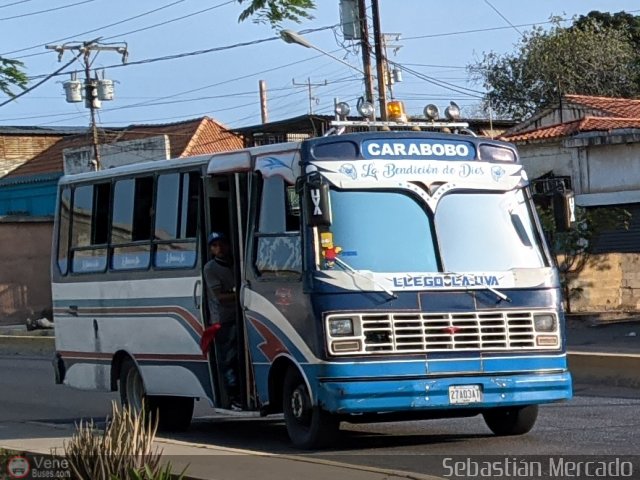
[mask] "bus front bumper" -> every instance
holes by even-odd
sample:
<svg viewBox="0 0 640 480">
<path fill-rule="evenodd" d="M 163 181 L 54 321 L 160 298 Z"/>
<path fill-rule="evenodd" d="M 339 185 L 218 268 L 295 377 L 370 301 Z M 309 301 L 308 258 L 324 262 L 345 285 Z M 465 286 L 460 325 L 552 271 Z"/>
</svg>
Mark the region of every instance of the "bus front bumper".
<svg viewBox="0 0 640 480">
<path fill-rule="evenodd" d="M 402 412 L 419 410 L 466 409 L 478 409 L 547 403 L 570 399 L 572 395 L 572 384 L 570 372 L 548 373 L 481 376 L 449 378 L 445 377 L 435 378 L 376 380 L 337 380 L 325 379 L 318 384 L 317 397 L 318 404 L 328 412 L 342 414 L 356 414 L 386 412 Z M 480 396 L 470 403 L 453 403 L 451 392 L 465 386 L 477 386 L 470 389 L 480 390 Z"/>
</svg>

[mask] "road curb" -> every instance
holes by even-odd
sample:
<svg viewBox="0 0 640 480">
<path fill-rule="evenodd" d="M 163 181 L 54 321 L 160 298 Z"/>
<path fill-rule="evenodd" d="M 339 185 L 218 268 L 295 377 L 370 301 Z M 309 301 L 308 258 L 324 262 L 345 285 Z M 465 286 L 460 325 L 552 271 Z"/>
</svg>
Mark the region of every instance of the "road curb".
<svg viewBox="0 0 640 480">
<path fill-rule="evenodd" d="M 51 336 L 29 336 L 7 335 L 0 335 L 0 355 L 33 356 L 42 356 L 51 357 L 55 352 L 55 338 Z"/>
<path fill-rule="evenodd" d="M 640 354 L 630 354 L 595 352 L 575 351 L 571 351 L 567 354 L 569 369 L 575 382 L 594 383 L 599 383 L 612 386 L 622 386 L 627 387 L 640 388 Z"/>
</svg>

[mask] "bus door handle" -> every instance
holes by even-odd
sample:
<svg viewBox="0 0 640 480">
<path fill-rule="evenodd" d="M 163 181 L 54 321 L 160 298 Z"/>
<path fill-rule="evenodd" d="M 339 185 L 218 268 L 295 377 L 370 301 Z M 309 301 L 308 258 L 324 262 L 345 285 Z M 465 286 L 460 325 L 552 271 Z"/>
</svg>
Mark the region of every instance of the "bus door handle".
<svg viewBox="0 0 640 480">
<path fill-rule="evenodd" d="M 68 313 L 73 316 L 78 316 L 78 306 L 76 305 L 69 305 L 68 309 Z"/>
<path fill-rule="evenodd" d="M 201 295 L 200 288 L 201 284 L 201 280 L 197 280 L 194 285 L 193 294 L 194 305 L 196 309 L 196 310 L 200 310 L 201 306 L 201 301 L 200 303 Z"/>
</svg>

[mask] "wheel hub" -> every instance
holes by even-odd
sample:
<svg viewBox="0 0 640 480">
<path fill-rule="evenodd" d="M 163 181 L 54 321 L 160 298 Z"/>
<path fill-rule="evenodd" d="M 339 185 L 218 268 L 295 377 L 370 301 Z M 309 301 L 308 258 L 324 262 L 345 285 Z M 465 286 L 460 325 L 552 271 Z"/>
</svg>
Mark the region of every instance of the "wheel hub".
<svg viewBox="0 0 640 480">
<path fill-rule="evenodd" d="M 136 370 L 132 370 L 127 377 L 127 384 L 128 402 L 131 408 L 136 411 L 141 411 L 143 407 L 145 394 L 142 379 Z"/>
<path fill-rule="evenodd" d="M 292 394 L 291 401 L 292 414 L 299 420 L 302 420 L 305 416 L 306 406 L 305 397 L 304 393 L 299 386 Z"/>
</svg>

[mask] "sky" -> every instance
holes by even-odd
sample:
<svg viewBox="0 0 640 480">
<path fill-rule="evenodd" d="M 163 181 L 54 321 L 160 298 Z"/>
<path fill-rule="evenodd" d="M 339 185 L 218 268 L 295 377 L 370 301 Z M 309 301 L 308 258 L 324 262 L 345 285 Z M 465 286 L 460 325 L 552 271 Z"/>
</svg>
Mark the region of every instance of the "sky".
<svg viewBox="0 0 640 480">
<path fill-rule="evenodd" d="M 360 73 L 361 57 L 356 43 L 344 40 L 340 29 L 339 0 L 318 0 L 313 20 L 283 24 L 284 28 L 307 32 L 304 37 L 316 47 L 353 65 L 353 69 L 318 51 L 282 41 L 271 27 L 247 21 L 239 23 L 237 18 L 243 7 L 230 0 L 0 0 L 0 56 L 23 61 L 32 86 L 71 62 L 75 53 L 67 50 L 59 63 L 57 53 L 45 48 L 46 44 L 56 45 L 100 39 L 103 44 L 128 44 L 128 64 L 123 65 L 119 53 L 105 50 L 92 57 L 92 68 L 115 82 L 115 100 L 103 103 L 97 119 L 102 128 L 141 124 L 164 124 L 208 115 L 231 128 L 260 124 L 259 80 L 266 81 L 270 122 L 308 113 L 333 114 L 334 98 L 350 103 L 353 110 L 364 89 Z M 390 40 L 388 59 L 420 75 L 403 71 L 403 81 L 394 85 L 394 97 L 404 100 L 409 114 L 420 115 L 426 103 L 435 103 L 442 110 L 453 100 L 462 107 L 463 116 L 476 116 L 483 86 L 472 82 L 465 66 L 480 60 L 485 52 L 511 53 L 523 33 L 535 24 L 547 28 L 552 14 L 567 19 L 594 10 L 640 14 L 640 5 L 635 0 L 537 0 L 533 2 L 515 2 L 511 0 L 459 0 L 455 2 L 437 2 L 430 0 L 379 0 L 383 33 L 401 35 L 399 40 Z M 0 125 L 53 127 L 89 125 L 89 110 L 81 103 L 66 103 L 62 84 L 75 69 L 83 79 L 82 64 L 76 61 L 35 89 L 0 108 Z M 310 105 L 307 82 L 314 84 Z M 0 104 L 8 99 L 0 93 Z"/>
</svg>

